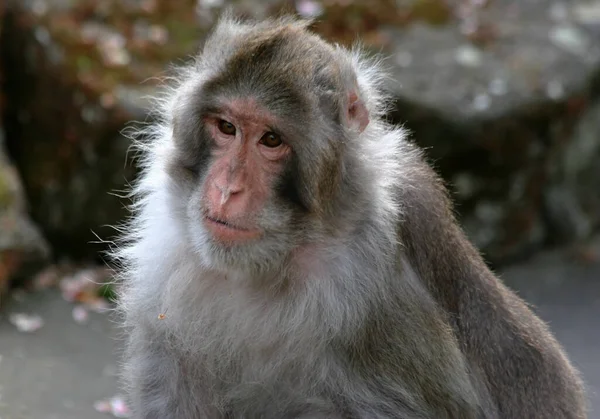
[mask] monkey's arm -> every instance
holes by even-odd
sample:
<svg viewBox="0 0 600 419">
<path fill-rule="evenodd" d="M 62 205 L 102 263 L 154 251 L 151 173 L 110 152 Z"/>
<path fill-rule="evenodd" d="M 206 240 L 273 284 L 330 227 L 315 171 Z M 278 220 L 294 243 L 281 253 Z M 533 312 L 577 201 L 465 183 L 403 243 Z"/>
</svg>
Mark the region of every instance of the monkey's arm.
<svg viewBox="0 0 600 419">
<path fill-rule="evenodd" d="M 400 201 L 408 203 L 404 209 L 400 233 L 408 258 L 434 297 L 449 315 L 462 350 L 473 370 L 480 371 L 484 394 L 489 394 L 501 418 L 556 418 L 575 419 L 585 418 L 585 392 L 578 374 L 569 362 L 564 352 L 547 327 L 526 305 L 519 297 L 502 284 L 486 265 L 478 252 L 465 236 L 453 217 L 451 204 L 444 188 L 431 168 L 422 162 L 411 169 L 412 186 L 402 189 Z"/>
</svg>

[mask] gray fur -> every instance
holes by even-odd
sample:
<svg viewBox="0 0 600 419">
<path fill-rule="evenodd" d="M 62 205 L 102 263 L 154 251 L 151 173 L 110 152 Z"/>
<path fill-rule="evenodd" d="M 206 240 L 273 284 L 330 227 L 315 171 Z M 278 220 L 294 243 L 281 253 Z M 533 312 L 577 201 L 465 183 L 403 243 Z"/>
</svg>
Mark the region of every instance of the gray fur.
<svg viewBox="0 0 600 419">
<path fill-rule="evenodd" d="M 119 304 L 124 315 L 127 338 L 124 376 L 137 419 L 377 418 L 529 418 L 586 418 L 583 383 L 544 324 L 490 272 L 455 222 L 443 186 L 401 129 L 382 122 L 387 100 L 380 87 L 383 74 L 376 63 L 358 52 L 330 46 L 307 31 L 305 23 L 289 19 L 244 24 L 225 16 L 194 63 L 184 68 L 157 108 L 158 121 L 141 133 L 150 139 L 141 145 L 143 173 L 133 191 L 133 218 L 116 256 L 125 286 Z M 213 245 L 199 222 L 200 193 L 206 167 L 210 163 L 209 142 L 197 115 L 203 107 L 211 106 L 224 96 L 251 95 L 288 123 L 281 127 L 294 150 L 289 180 L 297 187 L 272 196 L 259 221 L 269 235 L 251 247 L 226 250 Z M 370 114 L 371 122 L 361 134 L 349 130 L 345 115 L 347 91 L 355 88 Z M 269 83 L 288 90 L 264 93 Z"/>
</svg>

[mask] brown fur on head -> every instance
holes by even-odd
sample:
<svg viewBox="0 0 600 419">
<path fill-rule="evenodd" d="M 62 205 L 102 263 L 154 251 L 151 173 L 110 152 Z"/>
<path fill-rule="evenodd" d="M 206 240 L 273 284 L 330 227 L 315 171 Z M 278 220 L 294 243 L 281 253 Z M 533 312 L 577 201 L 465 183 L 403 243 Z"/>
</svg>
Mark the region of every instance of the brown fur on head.
<svg viewBox="0 0 600 419">
<path fill-rule="evenodd" d="M 282 262 L 294 247 L 307 242 L 322 240 L 319 236 L 344 234 L 337 215 L 340 205 L 359 215 L 365 210 L 365 203 L 357 198 L 366 196 L 353 179 L 369 176 L 361 165 L 359 137 L 369 127 L 370 113 L 357 77 L 354 64 L 346 52 L 333 47 L 307 30 L 307 22 L 286 18 L 248 26 L 241 25 L 239 32 L 231 30 L 228 36 L 221 36 L 231 22 L 224 19 L 204 46 L 196 67 L 199 74 L 196 84 L 183 91 L 173 115 L 174 156 L 169 163 L 174 174 L 186 166 L 190 173 L 187 192 L 189 198 L 187 212 L 189 230 L 193 232 L 200 252 L 209 260 L 232 264 L 249 263 L 258 268 Z M 272 138 L 267 145 L 264 138 Z"/>
</svg>

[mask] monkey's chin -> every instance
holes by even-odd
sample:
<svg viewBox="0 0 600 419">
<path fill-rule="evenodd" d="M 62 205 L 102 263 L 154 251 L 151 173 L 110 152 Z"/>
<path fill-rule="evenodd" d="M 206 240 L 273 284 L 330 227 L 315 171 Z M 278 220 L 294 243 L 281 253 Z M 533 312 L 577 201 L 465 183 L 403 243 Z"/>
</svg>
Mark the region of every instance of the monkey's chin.
<svg viewBox="0 0 600 419">
<path fill-rule="evenodd" d="M 224 237 L 216 238 L 214 232 L 210 230 L 205 222 L 190 223 L 188 229 L 189 237 L 195 251 L 200 257 L 201 264 L 206 268 L 226 273 L 230 272 L 245 273 L 255 276 L 263 274 L 277 268 L 289 252 L 290 244 L 285 237 L 273 232 L 268 234 L 261 230 L 260 238 L 250 239 L 243 241 L 238 240 L 226 243 Z"/>
<path fill-rule="evenodd" d="M 229 245 L 244 244 L 250 241 L 258 239 L 263 235 L 262 231 L 258 229 L 245 229 L 239 228 L 209 217 L 205 217 L 203 221 L 206 229 L 211 236 L 213 240 L 225 245 Z"/>
</svg>

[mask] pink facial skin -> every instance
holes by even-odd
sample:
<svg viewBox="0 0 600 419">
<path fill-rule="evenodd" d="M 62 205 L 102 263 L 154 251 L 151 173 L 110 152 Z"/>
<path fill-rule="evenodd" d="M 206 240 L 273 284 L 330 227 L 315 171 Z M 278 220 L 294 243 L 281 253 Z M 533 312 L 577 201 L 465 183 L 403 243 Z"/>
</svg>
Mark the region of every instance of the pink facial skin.
<svg viewBox="0 0 600 419">
<path fill-rule="evenodd" d="M 281 173 L 285 159 L 291 151 L 290 147 L 284 142 L 279 143 L 277 133 L 270 135 L 274 131 L 268 127 L 274 125 L 275 117 L 267 111 L 259 107 L 253 99 L 239 99 L 226 102 L 222 113 L 206 116 L 205 122 L 214 141 L 213 162 L 210 167 L 205 184 L 204 197 L 206 210 L 204 224 L 214 239 L 225 244 L 243 243 L 261 237 L 264 231 L 255 223 L 259 212 L 263 209 L 270 194 L 274 179 Z"/>
</svg>

